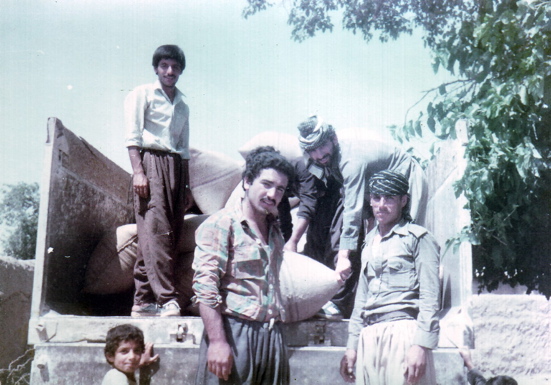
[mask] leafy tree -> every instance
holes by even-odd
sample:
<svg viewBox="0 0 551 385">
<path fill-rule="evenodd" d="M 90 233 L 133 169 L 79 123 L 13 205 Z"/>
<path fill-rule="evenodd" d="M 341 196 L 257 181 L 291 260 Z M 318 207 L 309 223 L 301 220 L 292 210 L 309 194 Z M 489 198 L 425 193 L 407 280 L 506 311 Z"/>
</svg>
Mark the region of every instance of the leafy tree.
<svg viewBox="0 0 551 385">
<path fill-rule="evenodd" d="M 9 227 L 7 234 L 2 241 L 2 245 L 6 254 L 19 259 L 33 259 L 35 254 L 35 250 L 37 234 L 39 199 L 39 188 L 37 183 L 29 184 L 21 182 L 15 185 L 5 185 L 2 189 L 3 196 L 0 205 L 0 223 Z"/>
<path fill-rule="evenodd" d="M 473 262 L 476 275 L 482 287 L 492 290 L 501 282 L 513 285 L 524 284 L 529 291 L 538 290 L 549 298 L 551 294 L 551 175 L 550 149 L 551 99 L 551 2 L 539 0 L 530 1 L 508 0 L 396 0 L 390 1 L 368 0 L 294 0 L 288 23 L 293 26 L 292 37 L 299 41 L 334 28 L 330 14 L 341 10 L 343 28 L 360 33 L 368 43 L 376 32 L 382 42 L 417 29 L 423 31 L 424 42 L 432 51 L 434 72 L 444 68 L 458 79 L 427 92 L 432 98 L 425 111 L 398 130 L 399 139 L 407 140 L 431 130 L 440 140 L 455 136 L 455 122 L 465 118 L 469 124 L 469 140 L 466 150 L 468 165 L 464 176 L 455 186 L 457 195 L 463 193 L 468 200 L 473 223 L 449 242 L 468 240 L 473 244 Z M 245 18 L 267 8 L 271 3 L 265 0 L 250 0 L 243 12 Z"/>
</svg>

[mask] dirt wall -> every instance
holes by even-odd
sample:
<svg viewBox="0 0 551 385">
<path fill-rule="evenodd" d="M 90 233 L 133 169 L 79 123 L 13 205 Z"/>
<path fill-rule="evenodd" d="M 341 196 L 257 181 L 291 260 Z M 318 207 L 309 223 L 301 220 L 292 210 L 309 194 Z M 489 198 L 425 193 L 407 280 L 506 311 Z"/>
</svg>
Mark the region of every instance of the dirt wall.
<svg viewBox="0 0 551 385">
<path fill-rule="evenodd" d="M 496 375 L 508 375 L 514 377 L 520 384 L 535 385 L 551 384 L 551 303 L 544 296 L 538 295 L 511 294 L 507 295 L 497 294 L 482 294 L 472 296 L 472 314 L 475 337 L 475 349 L 472 354 L 474 364 L 489 378 Z"/>
<path fill-rule="evenodd" d="M 8 257 L 0 257 L 0 339 L 1 343 L 0 358 L 0 369 L 6 369 L 12 361 L 24 354 L 27 346 L 27 336 L 30 314 L 34 267 L 34 260 L 28 261 L 23 261 Z"/>
</svg>

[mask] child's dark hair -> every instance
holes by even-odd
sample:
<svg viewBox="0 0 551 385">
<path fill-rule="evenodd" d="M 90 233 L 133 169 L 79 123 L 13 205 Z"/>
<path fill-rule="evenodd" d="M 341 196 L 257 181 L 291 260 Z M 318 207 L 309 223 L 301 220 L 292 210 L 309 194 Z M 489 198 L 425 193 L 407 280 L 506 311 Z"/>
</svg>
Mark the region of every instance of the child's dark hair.
<svg viewBox="0 0 551 385">
<path fill-rule="evenodd" d="M 270 168 L 282 173 L 287 176 L 289 185 L 294 181 L 294 169 L 290 162 L 271 146 L 262 146 L 254 149 L 246 156 L 246 167 L 243 173 L 243 180 L 252 183 L 260 174 L 262 170 Z"/>
<path fill-rule="evenodd" d="M 489 379 L 486 383 L 486 385 L 518 385 L 517 381 L 511 377 L 507 376 L 500 375 Z"/>
<path fill-rule="evenodd" d="M 133 341 L 137 343 L 143 353 L 145 349 L 144 336 L 142 331 L 137 327 L 133 325 L 127 324 L 123 324 L 114 327 L 109 330 L 106 337 L 106 344 L 104 350 L 105 355 L 114 356 L 119 346 L 122 342 L 129 341 Z"/>
<path fill-rule="evenodd" d="M 186 61 L 184 53 L 177 45 L 162 45 L 156 49 L 153 55 L 152 64 L 154 68 L 158 68 L 157 67 L 159 63 L 162 59 L 172 59 L 177 61 L 180 64 L 182 72 L 184 70 L 186 65 Z"/>
</svg>

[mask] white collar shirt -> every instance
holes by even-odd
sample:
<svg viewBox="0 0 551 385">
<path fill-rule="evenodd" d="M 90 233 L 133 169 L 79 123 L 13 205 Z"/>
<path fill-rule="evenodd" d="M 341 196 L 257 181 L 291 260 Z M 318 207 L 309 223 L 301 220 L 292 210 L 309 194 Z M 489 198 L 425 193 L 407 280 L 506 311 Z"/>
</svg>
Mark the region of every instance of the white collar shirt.
<svg viewBox="0 0 551 385">
<path fill-rule="evenodd" d="M 126 147 L 136 146 L 143 149 L 149 149 L 179 154 L 184 159 L 190 159 L 189 146 L 189 108 L 183 99 L 184 95 L 177 88 L 173 102 L 164 92 L 159 81 L 153 83 L 139 86 L 129 93 L 125 100 L 124 107 L 126 136 L 125 143 Z"/>
</svg>

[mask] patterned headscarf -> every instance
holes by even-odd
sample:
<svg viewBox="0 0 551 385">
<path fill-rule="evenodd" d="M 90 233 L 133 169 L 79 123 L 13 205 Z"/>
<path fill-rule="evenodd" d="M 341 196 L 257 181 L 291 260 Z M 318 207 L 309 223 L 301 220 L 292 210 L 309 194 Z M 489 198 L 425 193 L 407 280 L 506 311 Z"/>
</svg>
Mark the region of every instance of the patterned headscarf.
<svg viewBox="0 0 551 385">
<path fill-rule="evenodd" d="M 376 173 L 369 179 L 369 186 L 370 194 L 391 196 L 396 195 L 408 195 L 409 184 L 407 179 L 400 173 L 390 170 L 385 170 Z"/>
<path fill-rule="evenodd" d="M 408 221 L 412 221 L 412 218 L 410 214 L 411 203 L 408 192 L 409 186 L 408 180 L 400 173 L 390 170 L 386 170 L 375 173 L 369 180 L 369 194 L 389 196 L 397 196 L 408 195 L 408 201 L 406 205 L 402 210 L 402 218 Z"/>
<path fill-rule="evenodd" d="M 325 122 L 320 118 L 313 114 L 307 121 L 300 124 L 298 128 L 300 132 L 299 139 L 299 143 L 302 150 L 307 152 L 312 151 L 324 144 L 330 138 L 335 135 L 335 131 L 333 127 Z"/>
</svg>

